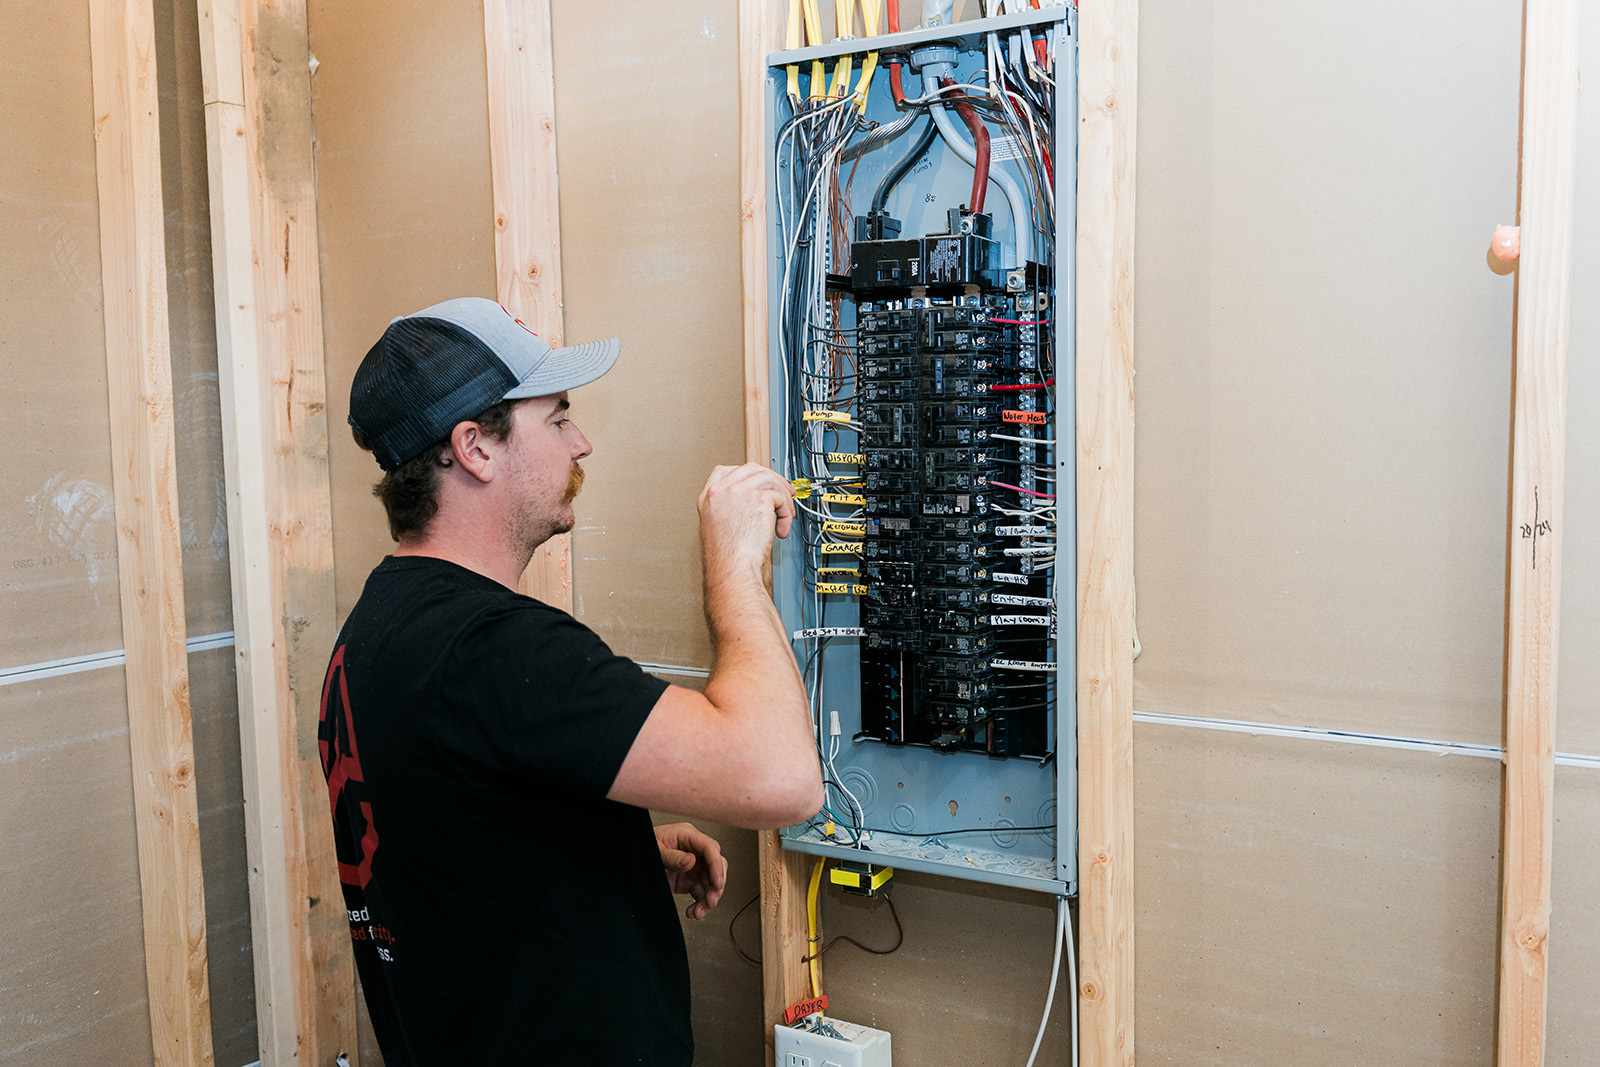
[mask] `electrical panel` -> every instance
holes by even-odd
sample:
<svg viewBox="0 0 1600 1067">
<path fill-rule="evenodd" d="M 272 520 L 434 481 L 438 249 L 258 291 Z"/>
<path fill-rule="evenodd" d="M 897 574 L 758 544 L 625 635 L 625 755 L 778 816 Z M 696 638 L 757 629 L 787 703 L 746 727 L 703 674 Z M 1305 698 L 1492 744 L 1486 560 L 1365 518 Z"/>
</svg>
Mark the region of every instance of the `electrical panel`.
<svg viewBox="0 0 1600 1067">
<path fill-rule="evenodd" d="M 811 702 L 829 801 L 815 821 L 784 831 L 785 847 L 815 854 L 1069 894 L 1076 889 L 1074 472 L 1071 315 L 1076 87 L 1075 9 L 1055 7 L 797 49 L 769 56 L 771 373 L 772 461 L 796 486 L 798 522 L 774 557 L 774 594 L 795 639 Z"/>
</svg>

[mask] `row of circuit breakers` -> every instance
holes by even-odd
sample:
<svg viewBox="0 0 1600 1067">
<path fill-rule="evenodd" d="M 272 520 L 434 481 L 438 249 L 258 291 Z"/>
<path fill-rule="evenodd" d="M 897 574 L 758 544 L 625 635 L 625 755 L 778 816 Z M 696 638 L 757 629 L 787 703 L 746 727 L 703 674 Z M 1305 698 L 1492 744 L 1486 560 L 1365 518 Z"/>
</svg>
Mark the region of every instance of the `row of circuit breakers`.
<svg viewBox="0 0 1600 1067">
<path fill-rule="evenodd" d="M 1047 662 L 1054 635 L 1048 559 L 1053 555 L 1053 531 L 1024 502 L 1044 497 L 1050 485 L 1038 472 L 1054 468 L 1049 393 L 1043 387 L 1050 278 L 1036 263 L 1001 274 L 988 216 L 950 209 L 948 232 L 906 239 L 886 216 L 857 218 L 847 280 L 856 306 L 857 412 L 862 470 L 861 736 L 893 744 L 915 744 L 1006 757 L 1046 755 L 1048 746 Z"/>
</svg>

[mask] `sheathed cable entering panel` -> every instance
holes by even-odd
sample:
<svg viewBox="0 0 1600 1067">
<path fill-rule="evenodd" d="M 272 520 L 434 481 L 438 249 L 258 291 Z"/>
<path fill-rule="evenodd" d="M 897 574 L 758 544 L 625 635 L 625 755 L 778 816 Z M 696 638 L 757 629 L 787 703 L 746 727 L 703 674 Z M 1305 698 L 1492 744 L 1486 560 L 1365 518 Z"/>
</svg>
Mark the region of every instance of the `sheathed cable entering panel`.
<svg viewBox="0 0 1600 1067">
<path fill-rule="evenodd" d="M 871 213 L 875 215 L 884 212 L 888 196 L 893 189 L 928 151 L 937 135 L 937 128 L 930 119 L 918 140 L 911 149 L 885 176 L 874 193 L 871 203 Z"/>
<path fill-rule="evenodd" d="M 951 93 L 947 97 L 972 133 L 975 148 L 974 177 L 969 209 L 974 214 L 982 214 L 990 171 L 991 153 L 991 140 L 986 126 L 963 94 Z M 947 90 L 957 85 L 953 78 L 945 77 L 939 83 Z M 1018 248 L 1019 260 L 1025 261 L 1027 257 L 1023 249 Z"/>
<path fill-rule="evenodd" d="M 905 106 L 905 98 L 902 80 L 903 63 L 899 58 L 894 58 L 889 61 L 891 73 L 890 88 L 895 107 L 902 110 Z M 898 0 L 887 0 L 887 31 L 892 34 L 900 31 Z"/>
<path fill-rule="evenodd" d="M 923 68 L 925 94 L 933 99 L 929 109 L 941 135 L 952 152 L 970 165 L 977 165 L 977 148 L 956 126 L 945 107 L 938 101 L 945 91 L 939 81 L 950 73 L 950 64 L 931 64 Z M 1034 258 L 1030 202 L 1016 182 L 1003 170 L 991 170 L 988 177 L 999 186 L 1012 211 L 1016 261 L 1019 266 Z"/>
</svg>

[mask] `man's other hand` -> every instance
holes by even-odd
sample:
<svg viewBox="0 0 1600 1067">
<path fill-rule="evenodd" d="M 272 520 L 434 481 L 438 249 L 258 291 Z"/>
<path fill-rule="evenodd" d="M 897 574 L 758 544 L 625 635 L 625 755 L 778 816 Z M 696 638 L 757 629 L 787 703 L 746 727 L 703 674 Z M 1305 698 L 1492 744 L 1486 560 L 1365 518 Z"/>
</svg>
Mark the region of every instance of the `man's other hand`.
<svg viewBox="0 0 1600 1067">
<path fill-rule="evenodd" d="M 675 894 L 690 894 L 693 899 L 684 912 L 687 917 L 696 920 L 704 918 L 720 901 L 726 883 L 727 863 L 721 852 L 718 842 L 689 823 L 656 825 L 654 829 L 662 862 L 670 887 Z"/>
</svg>

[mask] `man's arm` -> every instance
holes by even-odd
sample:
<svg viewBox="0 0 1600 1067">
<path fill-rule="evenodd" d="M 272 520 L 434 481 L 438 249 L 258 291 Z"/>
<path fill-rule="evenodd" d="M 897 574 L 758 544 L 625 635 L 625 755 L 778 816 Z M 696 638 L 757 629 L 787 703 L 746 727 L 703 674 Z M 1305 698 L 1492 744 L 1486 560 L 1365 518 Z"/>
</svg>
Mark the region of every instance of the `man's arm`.
<svg viewBox="0 0 1600 1067">
<path fill-rule="evenodd" d="M 673 685 L 660 697 L 637 736 L 607 796 L 637 806 L 710 818 L 749 828 L 764 829 L 801 822 L 822 807 L 823 789 L 807 699 L 789 641 L 766 585 L 773 536 L 786 536 L 795 514 L 790 485 L 773 471 L 755 464 L 715 468 L 698 500 L 705 574 L 705 608 L 714 647 L 714 663 L 704 694 Z"/>
</svg>

